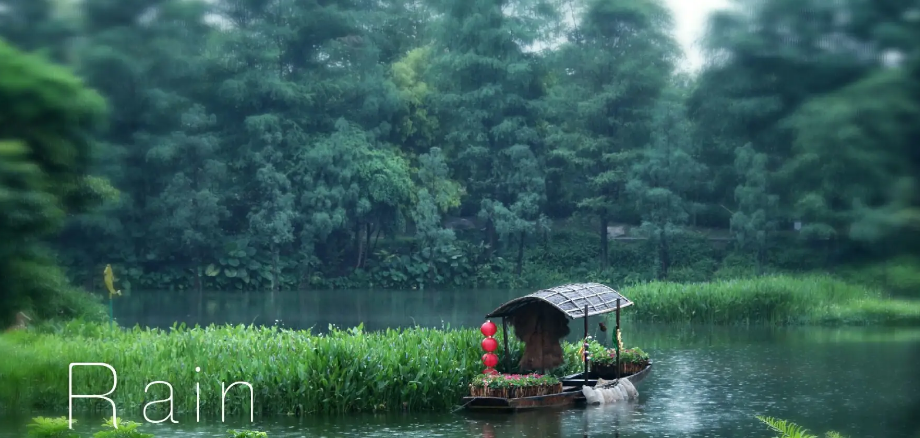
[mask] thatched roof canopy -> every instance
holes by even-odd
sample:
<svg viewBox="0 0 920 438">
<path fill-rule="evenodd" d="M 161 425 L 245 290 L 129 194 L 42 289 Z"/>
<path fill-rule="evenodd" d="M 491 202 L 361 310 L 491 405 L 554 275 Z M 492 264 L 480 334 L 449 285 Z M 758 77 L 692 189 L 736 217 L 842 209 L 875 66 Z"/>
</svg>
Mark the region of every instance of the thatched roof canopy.
<svg viewBox="0 0 920 438">
<path fill-rule="evenodd" d="M 597 315 L 615 311 L 616 307 L 616 300 L 620 298 L 620 308 L 631 306 L 633 302 L 610 287 L 596 283 L 580 283 L 578 284 L 569 284 L 538 291 L 526 296 L 517 298 L 507 302 L 488 314 L 485 318 L 496 317 L 505 317 L 510 316 L 526 305 L 536 302 L 545 302 L 558 309 L 570 319 L 586 317 L 584 310 L 586 304 L 588 308 L 588 316 Z"/>
</svg>

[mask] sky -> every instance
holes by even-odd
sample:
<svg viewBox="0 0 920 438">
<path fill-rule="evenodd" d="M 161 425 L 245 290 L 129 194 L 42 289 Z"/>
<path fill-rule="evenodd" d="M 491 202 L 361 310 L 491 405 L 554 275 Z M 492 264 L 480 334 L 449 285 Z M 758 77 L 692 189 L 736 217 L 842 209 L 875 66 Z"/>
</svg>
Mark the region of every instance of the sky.
<svg viewBox="0 0 920 438">
<path fill-rule="evenodd" d="M 715 10 L 729 6 L 729 0 L 665 0 L 666 4 L 672 9 L 676 25 L 676 38 L 683 48 L 686 56 L 685 64 L 680 67 L 692 71 L 698 70 L 702 64 L 702 57 L 700 53 L 698 42 L 703 35 L 708 15 Z"/>
</svg>

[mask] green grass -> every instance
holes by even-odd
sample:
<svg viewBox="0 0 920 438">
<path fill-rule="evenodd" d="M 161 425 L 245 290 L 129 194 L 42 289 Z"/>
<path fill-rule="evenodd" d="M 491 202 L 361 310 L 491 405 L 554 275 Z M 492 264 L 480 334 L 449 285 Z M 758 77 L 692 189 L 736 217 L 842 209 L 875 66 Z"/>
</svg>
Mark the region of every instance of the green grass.
<svg viewBox="0 0 920 438">
<path fill-rule="evenodd" d="M 920 299 L 920 258 L 903 256 L 888 260 L 852 267 L 842 267 L 837 274 L 846 281 L 861 284 L 872 285 L 888 292 L 894 297 Z"/>
<path fill-rule="evenodd" d="M 33 418 L 31 423 L 27 425 L 27 438 L 81 438 L 87 435 L 78 433 L 71 428 L 71 424 L 67 417 L 48 418 L 39 416 Z M 154 438 L 153 434 L 143 432 L 145 427 L 141 423 L 117 419 L 117 429 L 115 427 L 116 421 L 111 417 L 102 422 L 101 429 L 92 435 L 93 438 Z M 230 438 L 268 438 L 267 433 L 253 430 L 228 430 L 226 436 Z M 72 423 L 78 423 L 75 419 Z"/>
<path fill-rule="evenodd" d="M 437 329 L 417 328 L 366 333 L 358 328 L 318 335 L 300 331 L 244 326 L 229 326 L 187 329 L 179 327 L 169 332 L 153 329 L 110 330 L 104 325 L 86 325 L 74 322 L 55 335 L 24 332 L 0 336 L 0 382 L 0 409 L 25 408 L 67 410 L 68 364 L 75 362 L 105 362 L 118 371 L 118 386 L 112 397 L 121 414 L 139 414 L 145 403 L 168 398 L 166 385 L 152 385 L 146 395 L 143 388 L 152 381 L 169 381 L 173 387 L 175 414 L 196 413 L 195 383 L 200 383 L 200 412 L 202 416 L 221 416 L 221 381 L 226 385 L 242 380 L 253 385 L 255 415 L 362 411 L 425 410 L 447 410 L 458 404 L 461 397 L 467 394 L 470 380 L 482 371 L 482 335 L 475 329 Z M 101 367 L 74 368 L 74 394 L 103 394 L 112 388 L 111 372 Z M 227 394 L 226 415 L 249 415 L 249 390 L 236 386 Z M 107 402 L 100 400 L 75 400 L 74 407 L 112 412 Z M 168 402 L 151 405 L 148 416 L 163 419 Z M 565 344 L 566 353 L 577 368 L 577 345 Z M 512 342 L 514 364 L 521 353 L 520 342 Z M 554 371 L 556 375 L 575 371 L 563 368 Z"/>
<path fill-rule="evenodd" d="M 777 275 L 744 279 L 682 284 L 663 282 L 640 283 L 623 289 L 623 294 L 637 304 L 622 313 L 632 320 L 669 323 L 756 324 L 791 325 L 920 325 L 920 300 L 889 299 L 880 291 L 866 286 L 845 282 L 827 275 L 792 276 Z"/>
</svg>

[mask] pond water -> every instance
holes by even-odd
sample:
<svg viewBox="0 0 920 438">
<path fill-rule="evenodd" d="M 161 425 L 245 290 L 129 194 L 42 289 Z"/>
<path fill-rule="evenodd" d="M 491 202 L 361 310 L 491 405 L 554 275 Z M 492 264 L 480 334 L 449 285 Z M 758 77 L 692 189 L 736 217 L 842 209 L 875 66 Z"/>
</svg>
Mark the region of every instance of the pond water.
<svg viewBox="0 0 920 438">
<path fill-rule="evenodd" d="M 920 329 L 802 328 L 779 329 L 671 326 L 624 324 L 624 342 L 644 348 L 656 362 L 652 374 L 638 386 L 640 394 L 638 401 L 609 406 L 512 415 L 476 415 L 465 412 L 309 417 L 256 417 L 256 424 L 228 417 L 225 424 L 216 419 L 178 418 L 180 424 L 143 424 L 143 428 L 159 437 L 217 437 L 233 427 L 268 431 L 270 437 L 618 437 L 767 437 L 773 434 L 753 416 L 764 415 L 796 421 L 818 435 L 834 429 L 851 438 L 916 438 L 905 418 L 917 401 L 920 379 L 917 370 Z M 368 329 L 411 325 L 436 326 L 479 326 L 484 314 L 521 292 L 504 291 L 440 292 L 323 291 L 319 292 L 277 294 L 272 301 L 265 295 L 234 294 L 229 296 L 168 293 L 138 294 L 117 302 L 115 313 L 122 323 L 166 327 L 177 321 L 189 323 L 280 323 L 288 327 L 324 329 L 330 323 L 346 327 L 363 322 Z M 27 419 L 0 416 L 0 438 L 22 437 Z M 83 423 L 97 424 L 99 419 L 76 417 Z M 66 412 L 37 413 L 52 416 L 67 416 Z M 572 329 L 581 334 L 580 319 Z"/>
</svg>

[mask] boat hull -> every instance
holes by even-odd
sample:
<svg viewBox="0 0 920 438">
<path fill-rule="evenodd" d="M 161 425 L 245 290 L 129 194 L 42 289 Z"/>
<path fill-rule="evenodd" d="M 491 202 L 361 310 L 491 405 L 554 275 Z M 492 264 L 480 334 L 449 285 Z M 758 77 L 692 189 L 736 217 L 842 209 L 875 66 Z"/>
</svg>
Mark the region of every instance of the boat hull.
<svg viewBox="0 0 920 438">
<path fill-rule="evenodd" d="M 573 374 L 562 378 L 563 392 L 549 395 L 513 398 L 491 397 L 479 397 L 467 396 L 462 399 L 462 404 L 465 409 L 476 411 L 509 412 L 516 412 L 543 409 L 562 409 L 585 404 L 585 398 L 581 389 L 585 384 L 583 374 Z M 636 385 L 642 381 L 650 374 L 652 367 L 651 361 L 644 369 L 634 374 L 622 377 L 629 378 L 630 382 Z M 587 386 L 596 386 L 597 379 L 591 379 L 590 373 Z"/>
<path fill-rule="evenodd" d="M 526 411 L 538 409 L 543 409 L 564 408 L 574 406 L 577 396 L 583 396 L 580 390 L 570 390 L 555 394 L 540 396 L 513 398 L 491 397 L 464 397 L 462 401 L 466 409 L 470 410 L 487 411 L 509 411 L 513 412 Z"/>
</svg>

